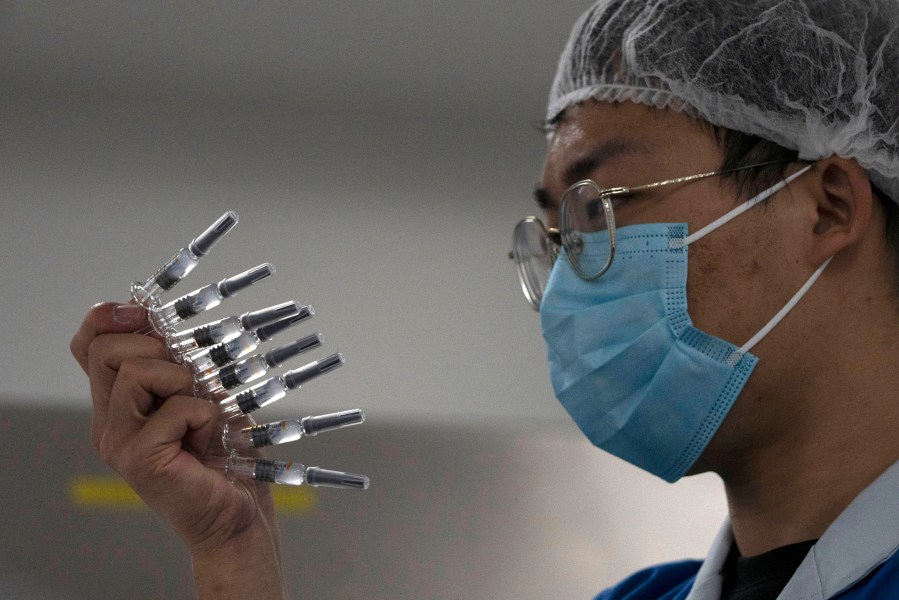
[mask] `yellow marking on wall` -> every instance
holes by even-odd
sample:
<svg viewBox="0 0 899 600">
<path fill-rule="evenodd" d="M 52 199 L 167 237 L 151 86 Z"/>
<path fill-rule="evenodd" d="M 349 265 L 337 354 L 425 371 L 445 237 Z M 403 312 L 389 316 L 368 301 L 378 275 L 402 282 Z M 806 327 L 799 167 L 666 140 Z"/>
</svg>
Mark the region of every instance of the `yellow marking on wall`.
<svg viewBox="0 0 899 600">
<path fill-rule="evenodd" d="M 100 509 L 140 509 L 147 508 L 145 504 L 127 483 L 120 479 L 112 477 L 92 476 L 77 476 L 70 483 L 70 497 L 75 505 L 83 508 Z"/>
<path fill-rule="evenodd" d="M 305 486 L 297 487 L 273 486 L 271 492 L 276 510 L 280 513 L 304 513 L 311 512 L 316 506 L 316 495 L 314 488 Z"/>
<path fill-rule="evenodd" d="M 69 492 L 70 498 L 74 505 L 82 508 L 96 510 L 139 510 L 148 508 L 145 504 L 129 485 L 119 478 L 104 476 L 77 476 L 70 481 Z M 281 514 L 297 514 L 310 512 L 316 508 L 316 493 L 312 487 L 286 487 L 273 485 L 271 491 L 276 510 Z"/>
</svg>

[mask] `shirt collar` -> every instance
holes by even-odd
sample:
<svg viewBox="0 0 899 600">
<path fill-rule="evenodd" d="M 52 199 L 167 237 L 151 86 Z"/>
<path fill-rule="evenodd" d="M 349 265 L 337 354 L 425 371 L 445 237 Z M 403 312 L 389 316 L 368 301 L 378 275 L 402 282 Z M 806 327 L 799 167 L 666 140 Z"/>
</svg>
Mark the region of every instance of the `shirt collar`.
<svg viewBox="0 0 899 600">
<path fill-rule="evenodd" d="M 729 520 L 726 518 L 716 536 L 709 553 L 697 573 L 693 587 L 685 600 L 717 600 L 720 596 L 723 578 L 721 573 L 734 539 Z"/>
<path fill-rule="evenodd" d="M 828 600 L 850 587 L 892 556 L 899 548 L 899 509 L 899 461 L 897 461 L 856 497 L 828 528 L 806 557 L 777 600 Z M 727 518 L 718 533 L 708 554 L 696 576 L 695 582 L 686 600 L 717 600 L 720 596 L 723 577 L 721 572 L 734 538 Z"/>
<path fill-rule="evenodd" d="M 809 553 L 781 594 L 779 600 L 791 600 L 795 598 L 814 598 L 826 600 L 844 591 L 891 557 L 899 547 L 899 461 L 897 461 L 856 497 L 831 525 Z M 806 590 L 817 590 L 818 596 L 809 596 Z"/>
</svg>

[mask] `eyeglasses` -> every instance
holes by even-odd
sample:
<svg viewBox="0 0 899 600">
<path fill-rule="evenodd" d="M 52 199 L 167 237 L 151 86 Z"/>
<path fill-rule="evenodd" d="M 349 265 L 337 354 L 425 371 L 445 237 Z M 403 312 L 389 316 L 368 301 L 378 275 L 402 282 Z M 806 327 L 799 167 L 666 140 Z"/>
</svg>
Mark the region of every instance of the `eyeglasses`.
<svg viewBox="0 0 899 600">
<path fill-rule="evenodd" d="M 698 174 L 632 187 L 604 188 L 591 179 L 579 181 L 567 189 L 562 196 L 559 214 L 559 229 L 547 228 L 537 217 L 529 216 L 519 222 L 513 231 L 513 248 L 508 257 L 515 261 L 522 290 L 529 304 L 538 311 L 551 270 L 563 246 L 570 265 L 580 278 L 588 281 L 597 280 L 609 270 L 615 257 L 616 232 L 614 210 L 615 200 L 643 191 L 663 186 L 690 182 L 733 172 L 778 164 L 785 164 L 790 161 L 771 161 L 741 167 Z M 592 236 L 587 234 L 607 231 L 607 235 Z"/>
</svg>

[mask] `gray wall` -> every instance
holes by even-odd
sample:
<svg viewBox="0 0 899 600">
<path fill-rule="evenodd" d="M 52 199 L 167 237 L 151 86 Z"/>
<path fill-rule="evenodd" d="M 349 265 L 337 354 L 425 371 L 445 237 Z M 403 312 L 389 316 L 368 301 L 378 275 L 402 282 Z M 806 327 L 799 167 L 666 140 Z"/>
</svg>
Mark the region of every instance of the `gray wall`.
<svg viewBox="0 0 899 600">
<path fill-rule="evenodd" d="M 485 508 L 481 517 L 487 531 L 509 530 L 492 545 L 480 537 L 461 546 L 468 562 L 482 556 L 496 559 L 494 587 L 466 587 L 457 594 L 432 572 L 433 597 L 551 597 L 553 589 L 582 597 L 650 561 L 702 554 L 725 509 L 713 477 L 669 487 L 591 449 L 552 397 L 546 374 L 537 316 L 524 303 L 507 253 L 513 223 L 537 210 L 529 196 L 538 176 L 545 141 L 536 129 L 558 52 L 583 2 L 380 2 L 163 3 L 37 2 L 0 4 L 0 209 L 0 265 L 4 317 L 0 322 L 0 425 L 9 429 L 37 409 L 64 421 L 57 411 L 70 409 L 86 440 L 87 384 L 67 352 L 68 341 L 87 307 L 102 299 L 126 299 L 129 282 L 145 277 L 226 209 L 238 210 L 242 222 L 179 288 L 181 293 L 265 261 L 275 262 L 279 274 L 216 311 L 209 319 L 292 299 L 315 305 L 317 316 L 303 331 L 323 331 L 327 350 L 345 353 L 346 367 L 300 390 L 267 413 L 272 419 L 359 406 L 368 411 L 370 438 L 354 452 L 333 450 L 341 468 L 371 472 L 375 486 L 369 494 L 342 496 L 331 518 L 368 509 L 365 549 L 392 524 L 414 514 L 402 534 L 413 540 L 428 535 L 421 496 L 399 492 L 415 485 L 399 476 L 394 456 L 369 450 L 401 438 L 400 451 L 418 456 L 430 484 L 470 473 L 464 464 L 486 453 L 506 461 L 497 471 L 515 472 L 513 516 Z M 4 474 L 29 517 L 3 526 L 23 538 L 42 521 L 41 501 L 57 492 L 39 485 L 28 457 L 67 449 L 23 439 Z M 61 570 L 87 582 L 74 595 L 114 578 L 114 569 L 84 572 L 79 561 L 51 556 L 63 537 L 39 537 L 30 571 L 8 562 L 27 585 L 66 585 L 54 575 Z M 435 560 L 452 544 L 444 527 L 430 533 Z M 138 516 L 136 546 L 160 528 L 156 520 Z M 86 459 L 70 466 L 71 474 L 104 470 Z M 369 575 L 374 597 L 397 597 Z M 451 439 L 465 439 L 466 451 L 455 461 Z M 465 487 L 451 501 L 465 506 Z M 86 519 L 100 527 L 104 512 Z M 464 574 L 464 559 L 449 571 Z"/>
<path fill-rule="evenodd" d="M 537 128 L 556 53 L 577 10 L 570 6 L 548 37 L 544 25 L 558 9 L 534 3 L 511 14 L 504 5 L 397 2 L 266 3 L 257 11 L 238 4 L 28 3 L 6 5 L 2 39 L 4 135 L 0 141 L 3 216 L 0 234 L 8 314 L 2 323 L 2 361 L 17 377 L 4 377 L 0 394 L 16 399 L 51 398 L 70 406 L 73 390 L 84 390 L 80 374 L 66 355 L 65 343 L 87 306 L 101 299 L 125 298 L 129 282 L 146 276 L 226 209 L 238 210 L 243 222 L 178 291 L 185 291 L 265 261 L 274 262 L 279 275 L 227 306 L 229 313 L 295 298 L 319 309 L 314 325 L 326 334 L 329 346 L 347 353 L 348 370 L 319 388 L 378 410 L 424 417 L 561 416 L 547 387 L 537 320 L 519 297 L 514 269 L 506 258 L 513 223 L 536 209 L 529 196 L 538 176 L 544 143 Z M 31 367 L 39 356 L 57 366 L 51 373 Z"/>
</svg>

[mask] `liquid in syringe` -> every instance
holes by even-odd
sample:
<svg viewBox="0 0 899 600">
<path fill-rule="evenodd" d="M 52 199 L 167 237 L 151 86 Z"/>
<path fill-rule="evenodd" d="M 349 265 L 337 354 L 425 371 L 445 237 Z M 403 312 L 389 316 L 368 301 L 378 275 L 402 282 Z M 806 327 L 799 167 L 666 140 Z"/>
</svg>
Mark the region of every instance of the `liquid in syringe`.
<svg viewBox="0 0 899 600">
<path fill-rule="evenodd" d="M 256 380 L 262 377 L 273 368 L 280 366 L 293 357 L 322 346 L 322 333 L 315 333 L 299 339 L 287 345 L 276 348 L 264 354 L 257 354 L 210 372 L 200 373 L 195 379 L 194 392 L 196 396 L 216 400 L 227 397 L 228 391 Z"/>
<path fill-rule="evenodd" d="M 320 433 L 331 431 L 362 423 L 366 419 L 363 411 L 359 409 L 353 409 L 334 413 L 316 416 L 310 416 L 296 420 L 286 420 L 237 429 L 231 429 L 227 427 L 223 435 L 223 440 L 225 447 L 231 450 L 244 450 L 282 444 L 292 442 L 307 436 L 314 436 Z"/>
<path fill-rule="evenodd" d="M 299 485 L 307 485 L 315 487 L 347 488 L 354 489 L 369 489 L 369 478 L 363 475 L 306 466 L 300 463 L 277 460 L 259 459 L 239 456 L 235 451 L 227 457 L 213 457 L 206 463 L 223 470 L 229 479 L 241 478 L 276 484 Z"/>
<path fill-rule="evenodd" d="M 176 361 L 181 362 L 191 353 L 217 344 L 235 339 L 243 333 L 257 329 L 285 318 L 307 312 L 312 316 L 315 311 L 310 307 L 303 307 L 294 301 L 276 305 L 260 310 L 248 312 L 238 316 L 231 316 L 203 325 L 175 333 L 166 336 L 166 344 L 172 356 Z"/>
<path fill-rule="evenodd" d="M 296 324 L 305 321 L 315 313 L 311 306 L 300 307 L 299 313 L 251 331 L 245 331 L 235 338 L 209 347 L 199 352 L 189 353 L 184 357 L 183 362 L 193 373 L 195 378 L 202 377 L 218 368 L 223 367 L 253 352 L 261 343 L 269 340 L 279 333 Z"/>
<path fill-rule="evenodd" d="M 163 335 L 171 334 L 177 325 L 207 310 L 217 307 L 226 299 L 232 297 L 240 291 L 273 274 L 275 269 L 270 263 L 266 263 L 216 283 L 211 283 L 150 311 L 150 319 L 157 331 Z"/>
<path fill-rule="evenodd" d="M 158 304 L 161 296 L 189 274 L 198 263 L 200 259 L 208 253 L 212 246 L 233 228 L 238 223 L 238 214 L 233 211 L 228 211 L 202 233 L 191 241 L 188 245 L 181 249 L 155 273 L 143 283 L 137 282 L 133 283 L 131 287 L 132 298 L 140 304 L 148 308 Z"/>
<path fill-rule="evenodd" d="M 294 370 L 289 371 L 278 377 L 271 378 L 262 383 L 222 400 L 219 405 L 226 419 L 241 417 L 278 400 L 284 397 L 289 390 L 297 389 L 310 380 L 339 368 L 345 361 L 341 353 L 336 353 Z"/>
</svg>

